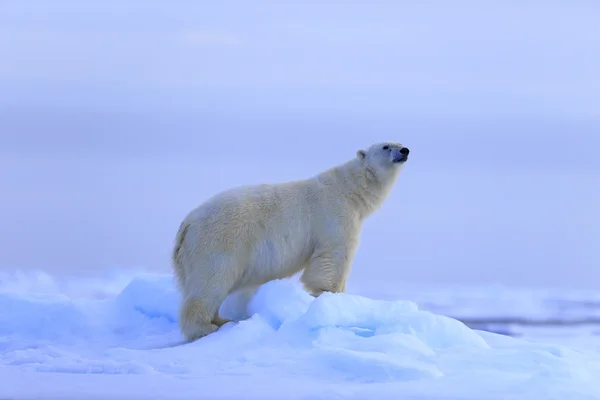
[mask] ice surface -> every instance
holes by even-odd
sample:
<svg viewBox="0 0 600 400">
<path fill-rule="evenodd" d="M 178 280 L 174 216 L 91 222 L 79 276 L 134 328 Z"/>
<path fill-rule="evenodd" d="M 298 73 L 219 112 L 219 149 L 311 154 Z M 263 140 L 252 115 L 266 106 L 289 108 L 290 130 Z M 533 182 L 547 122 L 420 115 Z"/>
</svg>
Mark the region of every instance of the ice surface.
<svg viewBox="0 0 600 400">
<path fill-rule="evenodd" d="M 91 281 L 68 285 L 43 275 L 0 277 L 0 398 L 41 396 L 47 398 L 142 398 L 279 398 L 357 398 L 498 399 L 503 398 L 543 399 L 556 398 L 587 399 L 600 398 L 600 348 L 589 347 L 584 350 L 552 343 L 534 342 L 471 329 L 457 320 L 421 309 L 415 302 L 402 300 L 379 300 L 354 294 L 324 294 L 316 299 L 309 295 L 294 281 L 276 281 L 263 285 L 254 296 L 231 296 L 221 309 L 225 316 L 245 318 L 225 325 L 217 332 L 194 343 L 184 344 L 178 330 L 178 295 L 171 275 L 142 274 L 128 277 L 114 275 L 110 284 Z"/>
<path fill-rule="evenodd" d="M 559 319 L 565 321 L 588 319 L 598 320 L 600 316 L 600 293 L 596 291 L 572 290 L 553 288 L 509 288 L 498 285 L 480 286 L 476 287 L 472 286 L 410 285 L 399 287 L 395 285 L 392 291 L 382 283 L 368 288 L 361 288 L 361 292 L 371 297 L 384 298 L 394 298 L 399 295 L 417 302 L 421 308 L 426 308 L 431 311 L 460 318 L 479 318 L 484 316 L 488 318 L 546 320 Z"/>
</svg>

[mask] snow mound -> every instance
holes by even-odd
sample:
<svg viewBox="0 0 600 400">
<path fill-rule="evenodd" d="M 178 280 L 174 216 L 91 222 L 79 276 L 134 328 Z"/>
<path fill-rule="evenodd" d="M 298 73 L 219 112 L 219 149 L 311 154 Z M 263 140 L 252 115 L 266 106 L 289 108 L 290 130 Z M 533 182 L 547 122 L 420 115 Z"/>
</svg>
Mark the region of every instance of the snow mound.
<svg viewBox="0 0 600 400">
<path fill-rule="evenodd" d="M 183 343 L 178 328 L 179 296 L 171 276 L 157 275 L 141 275 L 129 281 L 117 295 L 89 298 L 61 293 L 56 285 L 41 285 L 45 290 L 23 292 L 3 290 L 0 294 L 0 381 L 3 373 L 31 372 L 118 375 L 148 375 L 184 379 L 195 378 L 221 383 L 213 388 L 220 393 L 239 390 L 240 380 L 235 388 L 223 383 L 230 379 L 232 385 L 239 376 L 252 377 L 252 381 L 271 385 L 273 379 L 301 381 L 332 386 L 340 397 L 350 388 L 372 394 L 392 386 L 392 392 L 429 396 L 437 396 L 451 391 L 456 398 L 502 398 L 515 395 L 527 398 L 567 395 L 571 398 L 600 398 L 600 354 L 581 352 L 561 346 L 533 343 L 486 332 L 472 330 L 457 320 L 419 309 L 415 303 L 408 301 L 375 300 L 357 295 L 326 293 L 315 299 L 293 281 L 273 281 L 262 286 L 247 304 L 228 299 L 222 310 L 224 316 L 243 315 L 245 319 L 227 324 L 215 333 L 192 343 Z M 289 395 L 285 387 L 257 389 L 263 393 Z M 484 382 L 483 387 L 473 386 L 474 382 Z M 0 390 L 0 397 L 10 394 Z"/>
</svg>

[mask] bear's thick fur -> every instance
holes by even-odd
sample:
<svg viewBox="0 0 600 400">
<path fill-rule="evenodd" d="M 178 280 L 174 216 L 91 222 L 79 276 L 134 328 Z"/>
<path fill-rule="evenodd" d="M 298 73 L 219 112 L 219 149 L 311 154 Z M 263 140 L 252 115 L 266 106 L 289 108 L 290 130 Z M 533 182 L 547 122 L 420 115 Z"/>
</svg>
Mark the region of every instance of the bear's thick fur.
<svg viewBox="0 0 600 400">
<path fill-rule="evenodd" d="M 367 150 L 359 150 L 354 158 L 308 179 L 282 183 L 253 185 L 235 188 L 219 193 L 188 214 L 179 227 L 172 254 L 172 261 L 179 288 L 183 296 L 180 312 L 180 329 L 187 340 L 192 341 L 214 332 L 227 321 L 218 315 L 221 304 L 231 292 L 259 286 L 269 281 L 289 277 L 303 270 L 301 280 L 307 290 L 315 297 L 325 291 L 345 292 L 346 281 L 359 240 L 359 236 L 364 219 L 380 207 L 390 191 L 408 156 L 408 149 L 395 141 L 371 145 Z"/>
</svg>

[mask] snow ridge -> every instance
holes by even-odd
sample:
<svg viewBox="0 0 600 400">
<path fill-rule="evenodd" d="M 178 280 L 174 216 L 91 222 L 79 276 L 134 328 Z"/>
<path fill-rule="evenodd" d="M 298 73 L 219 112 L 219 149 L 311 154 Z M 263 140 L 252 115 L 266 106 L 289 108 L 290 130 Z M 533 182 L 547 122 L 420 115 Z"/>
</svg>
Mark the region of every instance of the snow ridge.
<svg viewBox="0 0 600 400">
<path fill-rule="evenodd" d="M 141 274 L 131 279 L 118 293 L 91 297 L 67 295 L 52 285 L 43 285 L 44 290 L 1 290 L 0 295 L 0 380 L 9 382 L 11 377 L 43 372 L 67 374 L 137 375 L 171 379 L 170 384 L 179 389 L 185 386 L 177 381 L 201 380 L 207 393 L 226 397 L 241 393 L 257 396 L 292 395 L 284 384 L 273 388 L 273 382 L 293 381 L 304 387 L 291 397 L 329 398 L 333 394 L 344 399 L 359 395 L 393 398 L 395 392 L 438 398 L 502 398 L 550 398 L 556 396 L 575 398 L 600 398 L 600 354 L 580 351 L 562 346 L 537 343 L 470 329 L 458 320 L 420 310 L 414 302 L 376 300 L 357 295 L 326 293 L 315 299 L 292 280 L 276 281 L 263 285 L 247 305 L 243 320 L 226 324 L 218 332 L 193 343 L 183 344 L 177 325 L 179 296 L 170 275 Z M 231 317 L 237 300 L 231 297 L 222 308 L 224 316 Z M 21 395 L 16 386 L 0 388 L 0 397 Z M 102 385 L 93 389 L 102 392 Z"/>
</svg>

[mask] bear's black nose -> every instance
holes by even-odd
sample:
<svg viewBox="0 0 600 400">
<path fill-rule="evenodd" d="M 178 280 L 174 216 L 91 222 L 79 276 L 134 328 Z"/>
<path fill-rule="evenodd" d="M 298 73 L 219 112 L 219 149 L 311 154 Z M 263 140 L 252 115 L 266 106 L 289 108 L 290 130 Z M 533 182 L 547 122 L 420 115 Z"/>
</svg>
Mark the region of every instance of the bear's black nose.
<svg viewBox="0 0 600 400">
<path fill-rule="evenodd" d="M 409 149 L 405 147 L 401 149 L 400 152 L 400 153 L 404 155 L 408 155 L 409 153 Z"/>
</svg>

